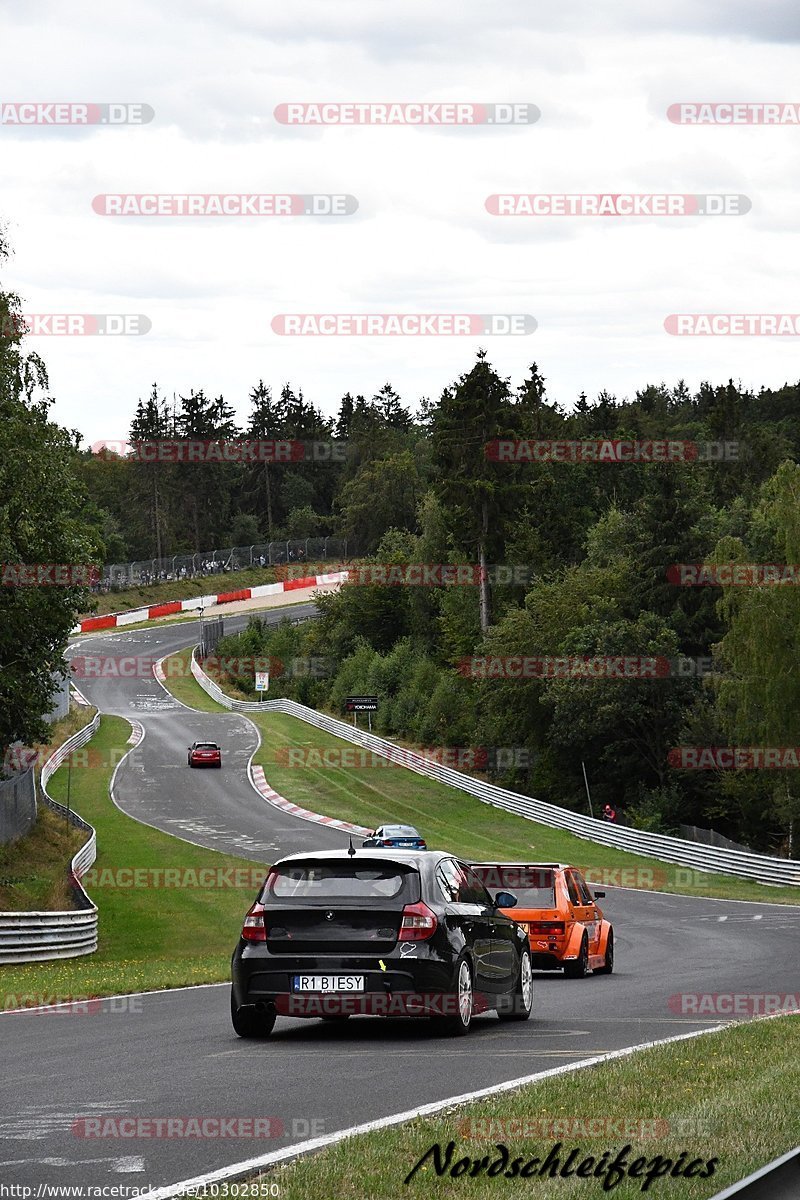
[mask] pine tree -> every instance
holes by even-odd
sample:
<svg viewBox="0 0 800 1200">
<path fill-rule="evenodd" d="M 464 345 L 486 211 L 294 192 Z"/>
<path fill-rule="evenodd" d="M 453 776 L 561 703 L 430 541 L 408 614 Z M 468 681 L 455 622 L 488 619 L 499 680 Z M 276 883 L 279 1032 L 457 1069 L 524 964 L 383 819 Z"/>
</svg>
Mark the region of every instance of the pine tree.
<svg viewBox="0 0 800 1200">
<path fill-rule="evenodd" d="M 258 383 L 251 391 L 249 397 L 251 407 L 246 431 L 248 438 L 255 441 L 267 443 L 280 441 L 285 434 L 286 424 L 286 408 L 282 397 L 277 401 L 273 399 L 270 387 L 261 378 Z M 270 452 L 268 447 L 264 447 L 263 459 L 251 468 L 251 473 L 256 477 L 257 491 L 263 490 L 265 505 L 267 539 L 272 540 L 274 523 L 273 502 L 273 475 L 275 471 L 275 464 L 269 461 Z"/>
<path fill-rule="evenodd" d="M 491 623 L 490 589 L 487 571 L 489 549 L 503 547 L 503 522 L 518 495 L 519 466 L 508 462 L 491 461 L 488 445 L 496 439 L 517 439 L 527 432 L 523 407 L 512 399 L 507 379 L 501 379 L 487 359 L 485 351 L 479 350 L 475 365 L 454 384 L 444 390 L 434 414 L 431 440 L 434 471 L 434 492 L 448 515 L 453 535 L 461 548 L 477 555 L 480 570 L 479 599 L 481 629 L 485 632 Z"/>
</svg>

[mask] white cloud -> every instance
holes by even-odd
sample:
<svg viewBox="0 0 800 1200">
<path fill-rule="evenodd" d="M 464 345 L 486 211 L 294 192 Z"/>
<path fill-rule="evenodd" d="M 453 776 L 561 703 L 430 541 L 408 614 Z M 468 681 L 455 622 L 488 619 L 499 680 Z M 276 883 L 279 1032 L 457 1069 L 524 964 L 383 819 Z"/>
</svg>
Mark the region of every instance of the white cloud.
<svg viewBox="0 0 800 1200">
<path fill-rule="evenodd" d="M 585 0 L 553 7 L 512 0 L 501 10 L 450 0 L 433 8 L 417 0 L 392 8 L 372 0 L 303 0 L 279 8 L 229 0 L 108 5 L 79 0 L 69 7 L 43 0 L 27 10 L 1 0 L 3 100 L 137 101 L 154 106 L 157 119 L 144 127 L 55 130 L 0 127 L 1 211 L 16 253 L 3 274 L 31 312 L 142 312 L 153 320 L 153 333 L 141 338 L 50 338 L 35 342 L 49 364 L 58 419 L 85 432 L 88 441 L 124 436 L 136 400 L 156 379 L 167 393 L 198 387 L 227 396 L 243 415 L 248 390 L 261 375 L 278 387 L 289 378 L 329 412 L 345 390 L 373 393 L 389 378 L 408 400 L 435 394 L 468 366 L 480 339 L 291 339 L 271 333 L 273 314 L 300 311 L 449 311 L 533 313 L 540 325 L 533 337 L 482 339 L 501 372 L 520 378 L 535 357 L 554 397 L 569 405 L 582 389 L 629 394 L 650 380 L 742 378 L 749 385 L 778 385 L 797 374 L 792 339 L 668 337 L 663 317 L 675 311 L 791 311 L 797 304 L 785 268 L 796 249 L 796 128 L 688 128 L 670 124 L 665 109 L 677 100 L 797 100 L 795 51 L 800 15 L 793 4 L 683 0 L 657 9 L 626 1 L 609 11 Z M 538 124 L 510 129 L 300 128 L 276 124 L 272 110 L 286 100 L 527 101 L 543 111 Z M 483 208 L 487 194 L 514 191 L 744 193 L 754 201 L 751 214 L 737 218 L 493 218 Z M 90 207 L 94 194 L 120 192 L 345 192 L 359 197 L 359 213 L 349 218 L 99 218 Z"/>
</svg>

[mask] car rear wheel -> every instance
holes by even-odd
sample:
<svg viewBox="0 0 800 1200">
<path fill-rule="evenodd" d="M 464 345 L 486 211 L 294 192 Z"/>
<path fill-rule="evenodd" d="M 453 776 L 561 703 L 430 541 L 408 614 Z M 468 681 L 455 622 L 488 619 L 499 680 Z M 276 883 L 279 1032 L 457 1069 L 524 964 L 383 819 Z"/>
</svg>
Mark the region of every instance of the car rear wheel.
<svg viewBox="0 0 800 1200">
<path fill-rule="evenodd" d="M 614 938 L 613 929 L 609 929 L 604 964 L 603 966 L 597 969 L 595 973 L 600 974 L 610 974 L 613 972 L 614 960 Z"/>
<path fill-rule="evenodd" d="M 451 1015 L 435 1018 L 440 1032 L 447 1036 L 464 1036 L 470 1031 L 474 1005 L 473 980 L 470 965 L 466 958 L 462 958 L 459 962 L 456 979 L 456 991 L 446 998 L 455 1005 L 455 1012 Z"/>
<path fill-rule="evenodd" d="M 498 1009 L 498 1018 L 505 1020 L 527 1020 L 531 1015 L 533 1000 L 533 981 L 530 951 L 524 949 L 521 954 L 518 980 L 515 989 Z"/>
<path fill-rule="evenodd" d="M 581 947 L 579 955 L 576 960 L 565 963 L 564 971 L 566 978 L 583 978 L 588 972 L 588 942 L 585 934 L 581 943 Z"/>
<path fill-rule="evenodd" d="M 277 1017 L 274 1013 L 260 1012 L 251 1007 L 241 1008 L 237 1006 L 232 991 L 231 996 L 231 1019 L 234 1030 L 239 1037 L 247 1039 L 262 1039 L 267 1037 L 271 1034 Z"/>
</svg>

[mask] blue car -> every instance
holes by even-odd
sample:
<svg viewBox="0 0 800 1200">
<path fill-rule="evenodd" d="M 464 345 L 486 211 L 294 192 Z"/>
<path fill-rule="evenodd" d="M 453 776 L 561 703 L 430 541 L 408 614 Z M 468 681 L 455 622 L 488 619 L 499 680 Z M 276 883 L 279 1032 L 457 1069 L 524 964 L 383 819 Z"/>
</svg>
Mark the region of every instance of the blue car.
<svg viewBox="0 0 800 1200">
<path fill-rule="evenodd" d="M 379 826 L 363 843 L 363 848 L 380 848 L 426 850 L 427 845 L 415 827 L 404 825 L 387 825 Z"/>
</svg>

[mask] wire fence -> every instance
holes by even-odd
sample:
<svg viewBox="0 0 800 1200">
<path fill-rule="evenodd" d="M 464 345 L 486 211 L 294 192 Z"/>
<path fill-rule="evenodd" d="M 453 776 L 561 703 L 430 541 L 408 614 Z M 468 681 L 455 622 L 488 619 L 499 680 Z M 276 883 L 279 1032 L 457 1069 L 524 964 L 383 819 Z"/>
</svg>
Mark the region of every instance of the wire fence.
<svg viewBox="0 0 800 1200">
<path fill-rule="evenodd" d="M 51 709 L 44 718 L 48 723 L 52 724 L 68 715 L 69 711 L 70 697 L 70 691 L 69 678 L 62 678 L 58 675 L 56 678 L 57 690 L 54 696 Z"/>
<path fill-rule="evenodd" d="M 33 766 L 29 766 L 26 771 L 13 774 L 10 778 L 0 781 L 0 845 L 5 845 L 28 834 L 35 824 L 37 813 L 36 785 Z"/>
<path fill-rule="evenodd" d="M 200 637 L 201 657 L 204 659 L 213 654 L 224 634 L 223 617 L 201 619 L 200 626 Z"/>
<path fill-rule="evenodd" d="M 683 824 L 678 827 L 683 838 L 706 845 L 719 847 L 733 850 L 750 851 L 750 847 L 745 846 L 728 838 L 714 830 Z"/>
<path fill-rule="evenodd" d="M 347 538 L 325 537 L 277 541 L 210 550 L 130 562 L 110 564 L 103 567 L 101 579 L 93 588 L 96 594 L 100 594 L 148 584 L 224 574 L 250 568 L 335 559 L 344 559 L 355 552 L 355 546 Z"/>
</svg>

